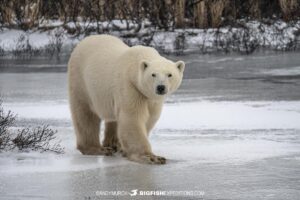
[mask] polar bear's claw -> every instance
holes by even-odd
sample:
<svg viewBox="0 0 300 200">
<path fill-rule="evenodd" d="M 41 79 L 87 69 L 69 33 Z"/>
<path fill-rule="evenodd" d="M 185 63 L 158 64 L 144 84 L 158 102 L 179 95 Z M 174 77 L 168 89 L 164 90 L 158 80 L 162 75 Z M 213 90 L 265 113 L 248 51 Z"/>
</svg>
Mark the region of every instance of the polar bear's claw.
<svg viewBox="0 0 300 200">
<path fill-rule="evenodd" d="M 145 161 L 149 164 L 165 164 L 166 162 L 166 158 L 158 156 L 151 154 L 153 155 L 148 155 L 143 157 Z"/>
<path fill-rule="evenodd" d="M 113 149 L 105 147 L 90 147 L 88 148 L 78 148 L 82 154 L 87 155 L 104 155 L 109 156 L 113 155 Z"/>
<path fill-rule="evenodd" d="M 113 154 L 114 153 L 115 153 L 114 149 L 109 147 L 102 147 L 102 148 L 104 151 L 106 156 L 112 156 Z"/>
<path fill-rule="evenodd" d="M 134 155 L 128 156 L 128 158 L 129 160 L 141 163 L 148 164 L 166 164 L 166 158 L 160 156 L 156 156 L 156 155 L 151 154 L 149 155 Z"/>
</svg>

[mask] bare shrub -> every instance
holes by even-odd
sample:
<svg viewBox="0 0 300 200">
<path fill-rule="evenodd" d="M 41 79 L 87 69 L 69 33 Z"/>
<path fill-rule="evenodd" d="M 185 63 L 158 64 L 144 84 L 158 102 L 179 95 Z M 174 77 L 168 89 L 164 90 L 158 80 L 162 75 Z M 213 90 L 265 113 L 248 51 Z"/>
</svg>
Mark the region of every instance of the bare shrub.
<svg viewBox="0 0 300 200">
<path fill-rule="evenodd" d="M 5 55 L 5 51 L 1 45 L 0 47 L 0 56 L 1 56 Z M 1 39 L 0 42 L 1 44 Z"/>
<path fill-rule="evenodd" d="M 45 125 L 41 127 L 31 128 L 33 129 L 27 128 L 19 130 L 18 131 L 17 135 L 12 139 L 12 141 L 14 148 L 16 148 L 21 151 L 28 150 L 38 151 L 42 152 L 49 151 L 57 153 L 62 153 L 63 149 L 59 143 L 54 143 L 56 144 L 51 145 L 51 141 L 57 138 L 56 137 L 55 134 L 58 132 L 51 129 L 46 125 Z"/>
<path fill-rule="evenodd" d="M 28 35 L 24 34 L 21 34 L 18 38 L 16 42 L 16 44 L 15 48 L 12 53 L 13 53 L 14 56 L 23 56 L 28 57 L 41 54 L 41 50 L 38 49 L 33 47 L 32 46 L 29 41 L 29 39 Z"/>
<path fill-rule="evenodd" d="M 186 36 L 185 38 L 185 33 L 181 33 L 177 35 L 175 41 L 175 45 L 174 43 L 176 54 L 179 55 L 183 54 L 183 52 L 185 48 L 186 44 L 185 45 Z"/>
<path fill-rule="evenodd" d="M 245 27 L 237 31 L 233 32 L 232 37 L 231 44 L 235 49 L 235 51 L 242 53 L 249 54 L 253 53 L 259 47 L 259 43 L 255 37 L 255 33 L 254 33 L 246 27 Z"/>
<path fill-rule="evenodd" d="M 274 19 L 274 15 L 277 18 L 282 15 L 284 19 L 288 20 L 295 19 L 300 16 L 299 7 L 299 0 L 267 0 L 263 1 L 259 0 L 186 0 L 148 0 L 118 0 L 114 1 L 104 0 L 62 0 L 58 1 L 54 0 L 1 0 L 0 7 L 0 24 L 13 28 L 19 28 L 26 30 L 38 27 L 41 21 L 51 19 L 64 21 L 63 26 L 71 22 L 97 22 L 97 33 L 102 33 L 101 22 L 105 21 L 110 23 L 115 19 L 124 20 L 127 24 L 128 20 L 138 24 L 145 20 L 149 20 L 154 27 L 167 30 L 173 30 L 174 27 L 178 28 L 195 27 L 201 28 L 218 27 L 222 25 L 222 21 L 230 21 L 233 23 L 234 19 L 239 19 L 251 17 L 259 20 L 262 18 Z"/>
<path fill-rule="evenodd" d="M 210 10 L 211 22 L 211 26 L 214 28 L 216 28 L 220 26 L 222 22 L 222 18 L 223 11 L 226 6 L 229 2 L 228 0 L 214 0 L 210 1 Z"/>
<path fill-rule="evenodd" d="M 10 148 L 10 140 L 9 127 L 11 127 L 15 121 L 15 114 L 14 116 L 10 110 L 8 113 L 5 113 L 2 106 L 2 102 L 0 98 L 0 151 L 6 149 Z"/>
<path fill-rule="evenodd" d="M 64 36 L 64 30 L 62 29 L 58 29 L 60 30 L 55 31 L 53 35 L 51 36 L 49 44 L 45 47 L 45 51 L 47 55 L 48 54 L 52 57 L 56 55 L 58 57 L 62 49 Z"/>
<path fill-rule="evenodd" d="M 175 0 L 175 27 L 178 28 L 183 28 L 185 25 L 185 0 Z"/>
<path fill-rule="evenodd" d="M 37 25 L 38 21 L 39 14 L 41 2 L 41 0 L 26 0 L 25 5 L 23 9 L 24 14 L 24 18 L 22 22 L 26 29 L 29 29 Z"/>
<path fill-rule="evenodd" d="M 203 0 L 203 1 L 198 2 L 195 7 L 194 14 L 195 12 L 195 19 L 197 23 L 197 27 L 202 28 L 207 28 L 208 26 L 208 9 L 206 1 Z"/>
<path fill-rule="evenodd" d="M 9 151 L 15 149 L 22 151 L 30 151 L 28 150 L 43 152 L 47 151 L 56 153 L 61 154 L 59 153 L 64 153 L 64 149 L 59 143 L 56 139 L 56 135 L 57 131 L 52 130 L 48 125 L 45 125 L 34 128 L 24 128 L 17 131 L 16 133 L 9 129 L 14 125 L 16 117 L 10 110 L 6 113 L 4 112 L 1 99 L 0 100 L 0 151 Z"/>
<path fill-rule="evenodd" d="M 260 5 L 261 7 L 261 1 L 259 0 L 249 0 L 249 4 L 250 6 L 249 8 L 250 16 L 255 19 L 260 19 L 261 17 L 261 10 Z"/>
<path fill-rule="evenodd" d="M 195 7 L 195 11 L 196 21 L 199 28 L 209 28 L 207 27 L 217 28 L 221 25 L 222 21 L 223 12 L 225 8 L 229 5 L 230 1 L 228 0 L 200 0 L 202 1 L 198 1 Z"/>
<path fill-rule="evenodd" d="M 13 7 L 13 3 L 12 1 L 4 0 L 0 5 L 0 10 L 1 22 L 6 25 L 10 25 L 13 24 L 14 16 L 15 18 L 15 13 Z"/>
<path fill-rule="evenodd" d="M 283 14 L 283 16 L 285 20 L 289 20 L 293 18 L 293 15 L 298 11 L 299 13 L 299 9 L 297 0 L 279 0 L 279 4 Z"/>
</svg>

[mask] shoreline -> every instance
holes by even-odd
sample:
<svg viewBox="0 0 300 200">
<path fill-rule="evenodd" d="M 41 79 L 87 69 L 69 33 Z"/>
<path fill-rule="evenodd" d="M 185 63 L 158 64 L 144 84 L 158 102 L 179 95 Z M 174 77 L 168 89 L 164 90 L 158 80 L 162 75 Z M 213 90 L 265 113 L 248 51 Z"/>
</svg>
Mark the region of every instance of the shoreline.
<svg viewBox="0 0 300 200">
<path fill-rule="evenodd" d="M 139 45 L 151 46 L 155 48 L 161 53 L 174 55 L 195 54 L 228 53 L 251 54 L 255 52 L 263 50 L 276 51 L 300 51 L 300 21 L 292 21 L 287 23 L 281 20 L 277 20 L 270 24 L 264 23 L 257 21 L 247 21 L 241 20 L 239 27 L 227 26 L 218 28 L 198 29 L 176 29 L 173 31 L 167 31 L 157 30 L 150 26 L 144 26 L 138 33 L 130 34 L 133 30 L 125 28 L 127 23 L 121 21 L 115 20 L 117 25 L 123 29 L 117 31 L 113 29 L 109 29 L 102 34 L 109 34 L 120 37 L 124 42 L 130 46 Z M 7 56 L 20 57 L 25 56 L 45 56 L 53 58 L 58 57 L 64 54 L 69 54 L 78 42 L 88 35 L 100 34 L 96 32 L 83 33 L 72 35 L 61 25 L 45 31 L 38 29 L 26 31 L 15 29 L 2 28 L 0 31 L 0 57 Z M 77 25 L 83 30 L 94 28 L 95 24 L 85 23 L 81 23 Z M 49 24 L 60 24 L 59 21 L 50 21 Z"/>
</svg>

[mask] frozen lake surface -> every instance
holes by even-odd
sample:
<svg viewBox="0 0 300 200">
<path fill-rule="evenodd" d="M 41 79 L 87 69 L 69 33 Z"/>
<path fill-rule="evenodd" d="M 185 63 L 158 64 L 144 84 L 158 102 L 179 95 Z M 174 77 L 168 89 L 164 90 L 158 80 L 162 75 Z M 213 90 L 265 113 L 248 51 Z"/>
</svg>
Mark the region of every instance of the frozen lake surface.
<svg viewBox="0 0 300 200">
<path fill-rule="evenodd" d="M 298 200 L 300 196 L 300 53 L 267 53 L 248 56 L 234 55 L 227 56 L 195 55 L 173 58 L 185 60 L 187 64 L 184 81 L 178 92 L 168 98 L 161 117 L 150 137 L 153 150 L 156 154 L 164 156 L 168 159 L 167 164 L 162 166 L 143 165 L 130 162 L 118 155 L 112 157 L 92 156 L 83 156 L 75 148 L 75 140 L 70 118 L 67 98 L 66 59 L 62 59 L 58 62 L 38 58 L 27 60 L 18 60 L 0 59 L 0 91 L 4 99 L 5 110 L 9 109 L 18 114 L 17 126 L 35 126 L 45 122 L 58 131 L 58 136 L 66 151 L 63 155 L 36 152 L 22 153 L 13 152 L 0 154 L 0 199 L 132 199 L 132 196 L 99 196 L 100 191 L 131 191 L 136 189 L 140 191 L 204 191 L 204 196 L 146 196 L 145 199 L 278 199 Z M 138 196 L 134 199 L 142 199 Z"/>
</svg>

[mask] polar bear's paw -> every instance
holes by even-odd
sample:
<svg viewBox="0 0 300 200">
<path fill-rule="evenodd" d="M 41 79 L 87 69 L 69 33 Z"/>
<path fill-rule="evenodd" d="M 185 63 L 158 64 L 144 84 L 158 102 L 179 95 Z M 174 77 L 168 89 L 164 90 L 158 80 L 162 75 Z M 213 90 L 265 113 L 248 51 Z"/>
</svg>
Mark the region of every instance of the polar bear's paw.
<svg viewBox="0 0 300 200">
<path fill-rule="evenodd" d="M 115 150 L 113 148 L 107 147 L 102 147 L 102 150 L 106 153 L 104 155 L 108 156 L 112 156 L 113 154 L 114 152 L 115 154 Z"/>
<path fill-rule="evenodd" d="M 112 156 L 114 152 L 115 151 L 111 148 L 107 147 L 90 147 L 86 148 L 78 148 L 81 153 L 85 155 L 101 155 Z"/>
<path fill-rule="evenodd" d="M 159 156 L 153 155 L 149 155 L 151 156 L 146 156 L 146 161 L 150 164 L 165 164 L 166 162 L 166 158 Z"/>
<path fill-rule="evenodd" d="M 121 146 L 118 141 L 114 142 L 107 142 L 103 143 L 103 148 L 105 148 L 112 149 L 113 153 L 119 152 L 123 151 L 121 150 Z"/>
<path fill-rule="evenodd" d="M 141 163 L 148 164 L 166 164 L 166 158 L 159 156 L 153 155 L 155 154 L 139 155 L 135 154 L 133 155 L 127 156 L 129 160 Z"/>
</svg>

